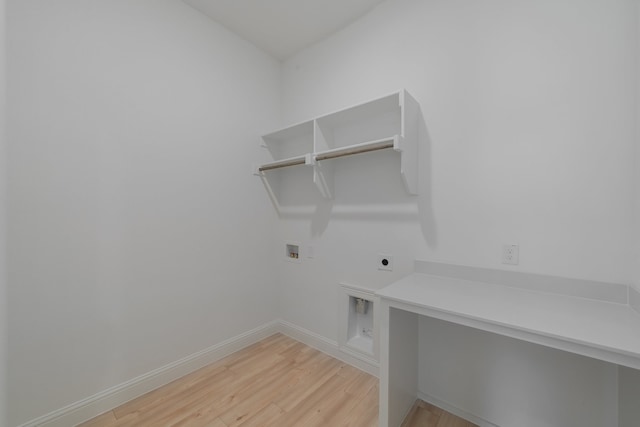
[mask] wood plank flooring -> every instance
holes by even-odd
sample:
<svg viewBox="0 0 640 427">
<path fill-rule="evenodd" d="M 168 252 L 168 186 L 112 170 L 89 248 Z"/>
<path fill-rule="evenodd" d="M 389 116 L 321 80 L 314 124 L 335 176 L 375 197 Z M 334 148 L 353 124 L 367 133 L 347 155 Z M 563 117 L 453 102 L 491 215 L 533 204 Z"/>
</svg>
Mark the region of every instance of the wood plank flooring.
<svg viewBox="0 0 640 427">
<path fill-rule="evenodd" d="M 135 426 L 210 427 L 284 427 L 303 426 L 378 427 L 378 382 L 377 378 L 281 334 L 276 334 L 234 354 L 137 398 L 82 424 L 81 427 L 131 427 Z M 402 427 L 468 427 L 474 425 L 423 402 L 417 402 Z"/>
<path fill-rule="evenodd" d="M 419 426 L 438 427 L 478 427 L 478 426 L 443 410 L 424 401 L 417 400 L 401 427 L 415 427 Z"/>
</svg>

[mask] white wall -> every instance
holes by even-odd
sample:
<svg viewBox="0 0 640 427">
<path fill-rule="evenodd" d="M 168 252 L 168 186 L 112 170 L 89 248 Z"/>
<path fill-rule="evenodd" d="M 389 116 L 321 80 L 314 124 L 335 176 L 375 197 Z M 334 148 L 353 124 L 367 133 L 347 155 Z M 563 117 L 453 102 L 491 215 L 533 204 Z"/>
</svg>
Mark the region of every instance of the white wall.
<svg viewBox="0 0 640 427">
<path fill-rule="evenodd" d="M 329 39 L 298 54 L 284 64 L 284 122 L 291 123 L 405 87 L 421 102 L 425 125 L 421 150 L 421 195 L 415 199 L 404 195 L 394 159 L 375 154 L 336 161 L 336 199 L 330 205 L 308 195 L 314 188 L 289 194 L 287 202 L 316 205 L 316 215 L 284 215 L 280 224 L 281 238 L 315 244 L 315 258 L 298 264 L 281 263 L 284 319 L 334 340 L 337 335 L 336 283 L 343 281 L 376 289 L 409 272 L 415 258 L 494 268 L 510 268 L 500 263 L 501 244 L 520 244 L 520 264 L 514 270 L 630 284 L 632 277 L 633 213 L 636 130 L 636 95 L 637 65 L 635 0 L 551 1 L 389 0 L 360 20 Z M 614 416 L 610 403 L 596 399 L 609 391 L 616 372 L 602 363 L 593 371 L 578 358 L 556 362 L 545 353 L 531 355 L 506 341 L 496 348 L 481 344 L 479 350 L 490 359 L 506 352 L 523 356 L 518 366 L 545 364 L 550 374 L 538 386 L 573 391 L 584 406 Z M 571 418 L 573 399 L 557 405 L 538 396 L 523 402 L 524 395 L 515 395 L 520 404 L 499 413 L 492 407 L 479 414 L 495 422 L 520 418 L 538 426 L 535 412 L 546 413 L 551 424 Z M 377 252 L 394 253 L 396 268 L 391 274 L 376 271 L 374 261 Z M 469 394 L 443 392 L 437 397 L 464 408 Z M 439 365 L 445 373 L 452 367 L 444 356 L 422 366 L 423 375 Z M 574 418 L 578 425 L 598 425 L 598 419 L 588 419 L 587 412 Z M 567 382 L 559 383 L 564 367 L 576 365 Z M 342 214 L 344 205 L 356 205 L 355 213 Z M 466 336 L 453 332 L 451 342 Z M 393 213 L 386 214 L 376 207 L 382 205 Z M 524 373 L 521 380 L 536 374 Z"/>
<path fill-rule="evenodd" d="M 178 0 L 12 0 L 8 4 L 9 152 L 9 292 L 10 310 L 9 389 L 10 425 L 16 425 L 87 397 L 261 325 L 276 318 L 275 273 L 270 269 L 274 214 L 260 181 L 250 174 L 250 163 L 263 154 L 255 137 L 280 123 L 280 64 Z"/>
<path fill-rule="evenodd" d="M 7 356 L 7 324 L 8 318 L 7 314 L 6 291 L 5 246 L 6 241 L 5 226 L 6 213 L 5 196 L 6 174 L 5 156 L 6 136 L 5 130 L 6 102 L 6 68 L 5 61 L 6 55 L 5 48 L 6 44 L 5 7 L 5 0 L 0 0 L 0 427 L 6 426 L 6 401 L 7 383 L 6 378 Z"/>
</svg>

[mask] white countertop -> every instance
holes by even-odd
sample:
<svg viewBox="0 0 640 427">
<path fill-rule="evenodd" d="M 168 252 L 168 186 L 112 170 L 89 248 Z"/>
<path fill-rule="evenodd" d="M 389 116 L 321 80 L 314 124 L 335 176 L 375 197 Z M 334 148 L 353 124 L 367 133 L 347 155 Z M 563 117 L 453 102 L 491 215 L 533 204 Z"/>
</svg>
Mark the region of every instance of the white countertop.
<svg viewBox="0 0 640 427">
<path fill-rule="evenodd" d="M 389 306 L 499 334 L 560 349 L 629 367 L 640 369 L 640 314 L 624 304 L 580 297 L 541 292 L 522 288 L 480 282 L 451 277 L 414 273 L 376 292 Z"/>
</svg>

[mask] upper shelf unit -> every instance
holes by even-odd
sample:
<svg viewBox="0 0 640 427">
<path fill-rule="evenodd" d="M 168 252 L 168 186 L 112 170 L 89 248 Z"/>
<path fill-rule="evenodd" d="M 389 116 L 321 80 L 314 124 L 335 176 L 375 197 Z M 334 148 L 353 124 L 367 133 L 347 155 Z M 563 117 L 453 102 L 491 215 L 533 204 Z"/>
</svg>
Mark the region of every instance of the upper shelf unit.
<svg viewBox="0 0 640 427">
<path fill-rule="evenodd" d="M 319 117 L 267 134 L 262 137 L 264 147 L 268 149 L 274 161 L 256 167 L 255 173 L 262 178 L 272 198 L 276 197 L 270 186 L 268 176 L 274 170 L 299 165 L 313 168 L 313 181 L 322 196 L 329 199 L 333 197 L 333 171 L 334 165 L 331 159 L 379 150 L 390 149 L 400 154 L 400 173 L 408 194 L 418 195 L 418 148 L 419 104 L 407 91 L 403 90 L 374 100 Z"/>
</svg>

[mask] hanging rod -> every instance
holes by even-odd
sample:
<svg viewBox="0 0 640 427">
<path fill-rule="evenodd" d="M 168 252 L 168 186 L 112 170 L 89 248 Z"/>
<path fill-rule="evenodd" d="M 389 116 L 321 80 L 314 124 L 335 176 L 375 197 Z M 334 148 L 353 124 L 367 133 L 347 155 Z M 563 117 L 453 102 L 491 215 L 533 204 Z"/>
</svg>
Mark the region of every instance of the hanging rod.
<svg viewBox="0 0 640 427">
<path fill-rule="evenodd" d="M 265 165 L 261 166 L 258 170 L 261 172 L 280 168 L 292 166 L 305 164 L 305 158 L 300 158 L 298 159 L 294 159 L 286 160 Z"/>
<path fill-rule="evenodd" d="M 388 139 L 365 143 L 349 147 L 334 149 L 320 153 L 315 156 L 315 160 L 319 161 L 331 159 L 369 152 L 392 148 L 395 146 L 395 138 L 391 139 Z M 306 164 L 305 156 L 300 158 L 287 159 L 263 165 L 257 169 L 261 172 L 292 166 Z"/>
<path fill-rule="evenodd" d="M 374 145 L 372 145 L 357 147 L 343 149 L 316 155 L 315 159 L 319 161 L 324 160 L 348 156 L 363 153 L 385 149 L 392 148 L 394 147 L 394 140 L 390 140 Z"/>
</svg>

